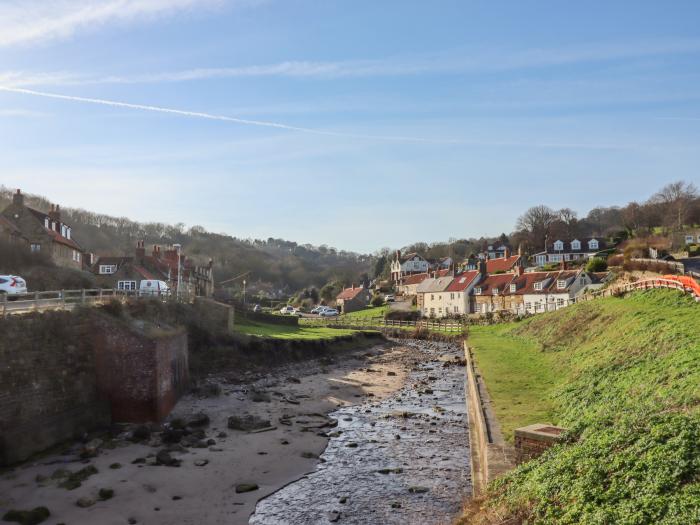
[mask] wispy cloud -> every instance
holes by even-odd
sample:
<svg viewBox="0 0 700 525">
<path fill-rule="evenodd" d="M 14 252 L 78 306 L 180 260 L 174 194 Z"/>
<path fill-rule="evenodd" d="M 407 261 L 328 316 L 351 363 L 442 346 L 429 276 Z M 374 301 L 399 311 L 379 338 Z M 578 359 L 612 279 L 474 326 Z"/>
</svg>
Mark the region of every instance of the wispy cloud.
<svg viewBox="0 0 700 525">
<path fill-rule="evenodd" d="M 0 118 L 39 118 L 48 116 L 49 114 L 42 112 L 37 111 L 18 108 L 0 108 Z"/>
<path fill-rule="evenodd" d="M 493 147 L 525 147 L 567 149 L 607 150 L 631 149 L 629 146 L 610 144 L 585 143 L 546 141 L 539 142 L 517 141 L 493 141 L 458 138 L 436 138 L 412 136 L 384 135 L 349 133 L 313 128 L 294 126 L 278 122 L 245 119 L 209 113 L 170 108 L 160 106 L 139 104 L 103 99 L 66 95 L 0 85 L 0 91 L 22 94 L 45 98 L 121 108 L 168 114 L 186 117 L 234 123 L 244 125 L 277 129 L 296 132 L 340 138 L 394 142 Z"/>
<path fill-rule="evenodd" d="M 21 44 L 26 44 L 68 38 L 81 31 L 98 29 L 107 24 L 141 21 L 175 13 L 180 11 L 229 3 L 234 0 L 20 0 L 22 1 L 0 3 L 0 47 Z"/>
</svg>

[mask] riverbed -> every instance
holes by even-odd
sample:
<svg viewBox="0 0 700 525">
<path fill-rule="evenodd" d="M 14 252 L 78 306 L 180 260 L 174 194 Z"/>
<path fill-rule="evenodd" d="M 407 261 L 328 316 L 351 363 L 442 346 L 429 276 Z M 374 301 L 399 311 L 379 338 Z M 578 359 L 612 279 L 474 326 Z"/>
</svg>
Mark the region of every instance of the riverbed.
<svg viewBox="0 0 700 525">
<path fill-rule="evenodd" d="M 259 502 L 250 521 L 251 525 L 313 524 L 335 522 L 364 525 L 401 523 L 428 525 L 450 523 L 459 512 L 463 501 L 471 494 L 469 450 L 464 382 L 464 368 L 461 364 L 461 350 L 458 345 L 426 342 L 410 342 L 416 360 L 402 388 L 379 402 L 368 401 L 336 410 L 329 415 L 338 422 L 337 428 L 327 434 L 331 438 L 316 470 Z"/>
</svg>

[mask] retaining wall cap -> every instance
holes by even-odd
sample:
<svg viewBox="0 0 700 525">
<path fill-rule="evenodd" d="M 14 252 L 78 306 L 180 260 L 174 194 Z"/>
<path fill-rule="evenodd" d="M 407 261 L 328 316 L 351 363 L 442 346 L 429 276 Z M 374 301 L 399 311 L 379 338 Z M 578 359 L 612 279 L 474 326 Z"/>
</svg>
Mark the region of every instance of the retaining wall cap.
<svg viewBox="0 0 700 525">
<path fill-rule="evenodd" d="M 549 424 L 543 424 L 539 423 L 515 429 L 515 436 L 518 437 L 542 441 L 552 442 L 561 440 L 561 436 L 567 429 Z"/>
</svg>

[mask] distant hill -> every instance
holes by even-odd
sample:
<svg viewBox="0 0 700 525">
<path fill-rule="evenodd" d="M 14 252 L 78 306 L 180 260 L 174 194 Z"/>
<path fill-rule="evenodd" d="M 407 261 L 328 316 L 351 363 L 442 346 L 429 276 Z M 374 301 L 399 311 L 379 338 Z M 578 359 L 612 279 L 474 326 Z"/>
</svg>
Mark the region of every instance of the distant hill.
<svg viewBox="0 0 700 525">
<path fill-rule="evenodd" d="M 370 270 L 373 260 L 371 256 L 342 251 L 322 246 L 303 245 L 281 239 L 251 240 L 209 232 L 198 226 L 187 228 L 183 224 L 172 225 L 161 223 L 142 223 L 122 217 L 114 217 L 81 209 L 61 208 L 62 217 L 73 227 L 73 237 L 88 251 L 100 255 L 112 255 L 131 254 L 138 240 L 144 240 L 149 248 L 154 244 L 162 246 L 177 243 L 182 244 L 184 253 L 199 262 L 206 263 L 210 257 L 214 260 L 214 272 L 217 283 L 246 272 L 251 272 L 247 279 L 253 289 L 293 292 L 306 287 L 321 287 L 327 282 L 337 280 L 343 283 L 359 282 Z M 52 202 L 45 197 L 27 194 L 26 201 L 29 206 L 47 212 Z M 0 185 L 0 210 L 10 203 L 13 190 Z"/>
</svg>

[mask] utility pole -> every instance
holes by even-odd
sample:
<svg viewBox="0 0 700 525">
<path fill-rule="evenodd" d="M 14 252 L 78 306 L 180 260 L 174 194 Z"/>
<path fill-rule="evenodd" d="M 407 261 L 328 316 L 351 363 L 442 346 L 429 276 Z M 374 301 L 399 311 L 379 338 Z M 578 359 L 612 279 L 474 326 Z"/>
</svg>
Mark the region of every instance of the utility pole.
<svg viewBox="0 0 700 525">
<path fill-rule="evenodd" d="M 246 302 L 246 281 L 244 278 L 242 282 L 243 286 L 243 304 L 245 308 Z"/>
</svg>

